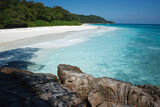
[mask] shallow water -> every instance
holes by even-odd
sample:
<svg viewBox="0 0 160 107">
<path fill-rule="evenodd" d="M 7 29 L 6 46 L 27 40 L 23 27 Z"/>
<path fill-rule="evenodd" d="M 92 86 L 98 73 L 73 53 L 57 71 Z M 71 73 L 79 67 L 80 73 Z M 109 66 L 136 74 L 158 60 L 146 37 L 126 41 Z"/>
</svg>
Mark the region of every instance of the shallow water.
<svg viewBox="0 0 160 107">
<path fill-rule="evenodd" d="M 35 56 L 26 61 L 34 62 L 39 65 L 43 65 L 44 67 L 38 70 L 31 69 L 33 68 L 28 65 L 29 70 L 36 72 L 50 73 L 57 74 L 57 64 L 69 64 L 77 66 L 81 68 L 83 72 L 90 74 L 96 77 L 110 77 L 119 80 L 126 81 L 130 82 L 134 84 L 147 84 L 160 86 L 160 25 L 95 25 L 98 26 L 105 26 L 98 30 L 86 31 L 77 33 L 73 33 L 62 39 L 56 41 L 42 42 L 31 45 L 26 47 L 37 48 L 39 49 L 35 52 Z M 106 26 L 116 28 L 109 31 L 104 27 Z"/>
</svg>

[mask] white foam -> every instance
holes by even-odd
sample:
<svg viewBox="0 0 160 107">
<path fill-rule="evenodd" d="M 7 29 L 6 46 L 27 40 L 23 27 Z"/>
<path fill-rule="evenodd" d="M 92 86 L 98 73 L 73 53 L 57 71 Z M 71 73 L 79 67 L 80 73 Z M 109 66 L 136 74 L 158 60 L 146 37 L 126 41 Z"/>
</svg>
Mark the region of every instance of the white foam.
<svg viewBox="0 0 160 107">
<path fill-rule="evenodd" d="M 114 30 L 118 28 L 115 27 L 100 27 L 102 28 L 98 31 L 96 32 L 99 33 L 108 32 Z"/>
<path fill-rule="evenodd" d="M 49 42 L 44 42 L 35 44 L 28 46 L 24 46 L 27 47 L 41 48 L 57 48 L 70 46 L 75 44 L 80 43 L 86 40 L 84 39 L 74 39 L 68 40 L 70 39 L 66 40 L 68 39 L 60 39 L 58 40 L 57 40 Z"/>
</svg>

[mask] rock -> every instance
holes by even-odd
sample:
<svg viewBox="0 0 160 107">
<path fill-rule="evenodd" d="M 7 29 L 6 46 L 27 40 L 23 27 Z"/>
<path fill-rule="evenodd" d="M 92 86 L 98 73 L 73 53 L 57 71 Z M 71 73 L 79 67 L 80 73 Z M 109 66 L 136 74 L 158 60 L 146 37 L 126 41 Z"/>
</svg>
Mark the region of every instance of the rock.
<svg viewBox="0 0 160 107">
<path fill-rule="evenodd" d="M 23 74 L 21 73 L 28 74 L 34 74 L 32 72 L 18 69 L 13 68 L 9 68 L 5 67 L 6 68 L 2 68 L 4 69 L 0 71 L 6 74 L 11 74 L 18 73 Z"/>
<path fill-rule="evenodd" d="M 95 78 L 93 76 L 83 73 L 78 67 L 67 65 L 62 65 L 62 64 L 58 66 L 58 73 L 59 79 L 60 79 L 63 86 L 68 88 L 77 93 L 84 103 L 87 104 L 87 100 L 86 102 L 88 94 L 91 92 L 92 88 L 92 84 L 94 84 Z"/>
<path fill-rule="evenodd" d="M 101 78 L 97 78 L 96 81 L 96 85 L 95 83 L 96 90 L 97 90 L 102 93 L 103 96 L 104 94 L 105 99 L 109 101 L 122 102 L 123 104 L 127 104 L 127 98 L 128 92 L 130 88 L 130 87 L 132 84 L 130 83 L 119 81 L 109 78 L 105 77 Z"/>
<path fill-rule="evenodd" d="M 132 84 L 127 82 L 120 81 L 105 77 L 101 78 L 95 78 L 91 75 L 83 73 L 78 67 L 73 66 L 69 65 L 64 65 L 62 64 L 58 66 L 58 75 L 61 82 L 63 86 L 68 88 L 77 93 L 85 104 L 89 103 L 92 107 L 122 107 L 126 106 L 126 107 L 130 106 L 147 107 L 159 107 L 160 105 L 160 93 L 160 87 L 150 86 L 147 85 L 143 86 L 132 86 Z"/>
<path fill-rule="evenodd" d="M 47 107 L 51 107 L 51 105 L 47 102 L 46 102 L 43 100 L 38 98 L 26 88 L 20 80 L 17 80 L 12 76 L 8 74 L 6 74 L 2 72 L 0 72 L 0 107 L 24 107 L 22 106 L 27 107 L 43 107 L 41 106 Z"/>
<path fill-rule="evenodd" d="M 74 66 L 62 64 L 58 66 L 58 73 L 59 79 L 54 75 L 51 74 L 35 73 L 28 71 L 11 68 L 0 68 L 0 107 L 10 107 L 14 106 L 19 107 L 23 106 L 44 107 L 69 107 L 73 106 L 82 107 L 126 107 L 160 107 L 160 87 L 147 85 L 141 85 L 133 86 L 131 83 L 120 81 L 105 77 L 101 78 L 96 78 L 91 75 L 82 72 L 78 67 Z"/>
<path fill-rule="evenodd" d="M 114 102 L 110 102 L 104 101 L 104 102 L 97 106 L 98 107 L 132 107 L 134 106 L 129 106 L 125 104 L 116 103 Z"/>
<path fill-rule="evenodd" d="M 142 90 L 150 95 L 153 99 L 153 101 L 157 102 L 160 106 L 160 88 L 156 86 L 146 85 L 142 86 L 138 86 L 138 87 L 143 89 Z"/>
<path fill-rule="evenodd" d="M 160 98 L 160 97 L 158 97 L 158 94 L 156 91 L 157 95 L 158 98 L 156 100 L 155 100 L 154 96 L 149 93 L 153 91 L 146 92 L 148 91 L 144 91 L 143 87 L 144 87 L 146 86 L 142 86 L 142 88 L 138 88 L 140 87 L 135 86 L 131 86 L 128 97 L 128 104 L 133 105 L 144 107 L 159 107 L 160 106 L 159 102 L 160 103 L 158 99 Z M 151 86 L 150 86 L 150 87 L 154 88 Z M 156 88 L 158 88 L 157 86 Z"/>
<path fill-rule="evenodd" d="M 88 100 L 90 103 L 92 107 L 96 107 L 104 101 L 105 101 L 105 99 L 104 94 L 103 96 L 100 92 L 96 91 L 91 91 L 88 95 Z"/>
<path fill-rule="evenodd" d="M 5 106 L 9 107 L 16 106 L 23 106 L 23 105 L 27 106 L 48 107 L 52 106 L 53 107 L 58 106 L 56 107 L 77 106 L 81 106 L 81 101 L 80 99 L 75 92 L 65 89 L 60 85 L 56 76 L 51 74 L 37 74 L 27 71 L 20 70 L 9 68 L 4 68 L 0 73 L 0 77 L 2 77 L 0 82 L 0 86 L 2 86 L 0 89 L 0 106 Z"/>
</svg>

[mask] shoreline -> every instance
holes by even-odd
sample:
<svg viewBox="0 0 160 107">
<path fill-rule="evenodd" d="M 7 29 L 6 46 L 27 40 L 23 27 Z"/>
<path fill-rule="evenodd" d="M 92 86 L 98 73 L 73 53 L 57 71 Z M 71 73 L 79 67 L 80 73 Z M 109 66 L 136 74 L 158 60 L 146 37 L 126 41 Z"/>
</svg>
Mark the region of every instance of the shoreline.
<svg viewBox="0 0 160 107">
<path fill-rule="evenodd" d="M 62 46 L 60 45 L 66 45 L 64 44 L 60 44 L 63 40 L 68 45 L 67 40 L 72 46 L 72 42 L 76 42 L 74 44 L 81 41 L 80 38 L 85 36 L 84 35 L 83 32 L 90 32 L 92 33 L 88 33 L 87 36 L 94 33 L 94 32 L 96 33 L 107 32 L 111 30 L 113 30 L 116 28 L 104 27 L 100 26 L 88 25 L 84 24 L 86 25 L 76 26 L 61 26 L 43 27 L 24 28 L 8 29 L 6 29 L 0 30 L 0 52 L 2 52 L 20 48 L 24 48 L 28 47 L 35 48 L 43 48 L 47 44 L 55 45 L 56 48 L 58 44 L 61 48 Z M 44 44 L 44 46 L 40 46 Z M 38 47 L 35 45 L 39 45 Z M 74 41 L 72 40 L 76 40 L 77 41 Z M 56 42 L 57 44 L 57 45 L 55 44 Z M 73 37 L 70 37 L 71 36 Z"/>
<path fill-rule="evenodd" d="M 44 27 L 40 27 L 26 28 L 22 28 L 8 29 L 4 29 L 0 30 L 0 47 L 2 43 L 3 44 L 10 42 L 17 41 L 30 38 L 35 37 L 52 34 L 56 34 L 75 31 L 89 30 L 98 28 L 97 26 L 87 25 L 82 25 L 80 26 L 58 26 Z"/>
</svg>

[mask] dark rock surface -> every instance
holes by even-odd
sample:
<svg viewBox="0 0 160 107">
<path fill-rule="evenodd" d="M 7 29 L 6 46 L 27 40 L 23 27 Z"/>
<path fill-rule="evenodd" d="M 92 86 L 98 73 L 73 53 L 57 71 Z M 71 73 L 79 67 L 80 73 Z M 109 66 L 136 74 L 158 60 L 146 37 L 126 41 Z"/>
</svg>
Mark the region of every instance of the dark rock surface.
<svg viewBox="0 0 160 107">
<path fill-rule="evenodd" d="M 101 78 L 95 78 L 91 75 L 83 73 L 80 69 L 74 66 L 70 66 L 62 64 L 58 66 L 58 75 L 60 80 L 64 87 L 66 87 L 77 93 L 78 93 L 79 96 L 85 104 L 90 103 L 91 106 L 94 107 L 126 107 L 130 106 L 143 107 L 160 107 L 160 87 L 152 86 L 148 85 L 140 86 L 132 86 L 132 84 L 127 82 L 119 81 L 109 78 L 105 77 Z"/>
<path fill-rule="evenodd" d="M 51 74 L 35 74 L 31 72 L 27 71 L 20 70 L 9 68 L 5 68 L 1 70 L 0 75 L 0 107 L 48 107 L 52 106 L 53 107 L 57 106 L 57 107 L 76 106 L 80 106 L 81 100 L 77 97 L 76 93 L 73 92 L 63 88 L 58 82 L 58 81 L 57 77 Z"/>
</svg>

